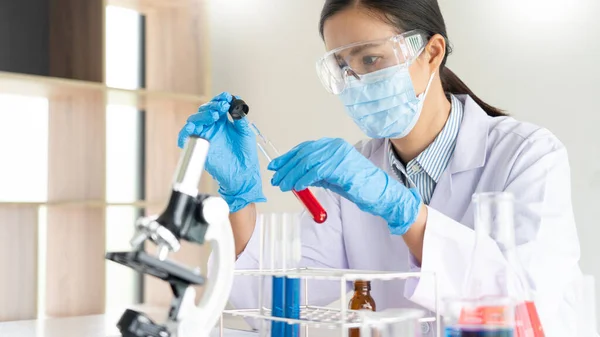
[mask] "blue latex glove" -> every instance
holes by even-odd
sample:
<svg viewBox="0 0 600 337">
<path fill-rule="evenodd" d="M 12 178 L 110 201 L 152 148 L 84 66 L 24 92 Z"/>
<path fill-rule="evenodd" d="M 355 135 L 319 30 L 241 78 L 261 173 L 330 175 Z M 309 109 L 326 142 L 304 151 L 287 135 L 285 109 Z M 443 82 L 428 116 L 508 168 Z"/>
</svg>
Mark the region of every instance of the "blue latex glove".
<svg viewBox="0 0 600 337">
<path fill-rule="evenodd" d="M 330 190 L 355 203 L 361 210 L 384 218 L 388 223 L 391 233 L 397 235 L 404 235 L 417 218 L 422 202 L 421 198 L 415 189 L 409 189 L 376 166 L 353 146 L 342 139 L 323 138 L 316 141 L 310 141 L 302 143 L 271 162 L 268 169 L 276 172 L 270 182 L 275 186 L 279 186 L 282 191 L 297 190 L 302 190 L 310 186 L 322 187 Z"/>
<path fill-rule="evenodd" d="M 206 171 L 219 183 L 219 193 L 228 204 L 232 213 L 236 212 L 251 203 L 266 201 L 262 188 L 255 135 L 249 127 L 247 119 L 243 118 L 232 122 L 228 118 L 228 112 L 232 98 L 231 94 L 225 92 L 214 97 L 211 101 L 200 106 L 197 113 L 190 116 L 179 134 L 178 145 L 181 149 L 190 135 L 196 135 L 209 141 L 210 146 L 205 166 Z"/>
</svg>

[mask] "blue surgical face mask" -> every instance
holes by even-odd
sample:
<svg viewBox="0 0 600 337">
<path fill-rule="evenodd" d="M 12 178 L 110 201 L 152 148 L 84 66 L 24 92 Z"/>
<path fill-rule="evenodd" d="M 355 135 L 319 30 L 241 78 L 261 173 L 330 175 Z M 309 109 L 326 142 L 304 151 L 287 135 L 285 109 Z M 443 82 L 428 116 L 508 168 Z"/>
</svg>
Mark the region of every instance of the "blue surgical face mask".
<svg viewBox="0 0 600 337">
<path fill-rule="evenodd" d="M 425 98 L 435 74 L 432 74 L 424 93 L 417 97 L 407 66 L 393 66 L 361 76 L 361 81 L 351 78 L 345 90 L 339 95 L 346 108 L 347 113 L 367 136 L 373 138 L 401 138 L 407 135 L 414 127 L 420 116 Z"/>
</svg>

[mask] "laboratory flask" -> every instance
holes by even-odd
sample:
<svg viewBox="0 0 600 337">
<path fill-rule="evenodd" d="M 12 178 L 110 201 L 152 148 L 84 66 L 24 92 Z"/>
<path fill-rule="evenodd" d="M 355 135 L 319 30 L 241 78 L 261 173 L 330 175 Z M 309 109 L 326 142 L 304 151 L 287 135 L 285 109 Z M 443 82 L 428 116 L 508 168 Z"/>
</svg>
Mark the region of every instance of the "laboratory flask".
<svg viewBox="0 0 600 337">
<path fill-rule="evenodd" d="M 444 337 L 515 337 L 514 320 L 515 320 L 514 307 L 514 301 L 507 297 L 484 297 L 476 299 L 446 298 L 442 302 L 443 321 L 445 329 Z"/>
<path fill-rule="evenodd" d="M 463 296 L 467 299 L 500 298 L 510 298 L 514 304 L 514 325 L 516 337 L 543 337 L 544 334 L 531 291 L 529 280 L 521 264 L 518 254 L 518 248 L 515 241 L 514 196 L 510 193 L 502 192 L 474 194 L 473 199 L 476 238 L 472 256 L 472 261 L 467 274 Z M 478 320 L 484 324 L 484 307 L 479 310 L 464 310 L 461 316 L 461 322 L 473 322 Z"/>
<path fill-rule="evenodd" d="M 354 310 L 363 310 L 376 311 L 376 304 L 370 293 L 371 289 L 371 282 L 369 281 L 358 280 L 354 282 L 354 294 L 348 305 L 349 309 Z M 359 328 L 349 328 L 349 337 L 357 337 L 361 336 Z"/>
</svg>

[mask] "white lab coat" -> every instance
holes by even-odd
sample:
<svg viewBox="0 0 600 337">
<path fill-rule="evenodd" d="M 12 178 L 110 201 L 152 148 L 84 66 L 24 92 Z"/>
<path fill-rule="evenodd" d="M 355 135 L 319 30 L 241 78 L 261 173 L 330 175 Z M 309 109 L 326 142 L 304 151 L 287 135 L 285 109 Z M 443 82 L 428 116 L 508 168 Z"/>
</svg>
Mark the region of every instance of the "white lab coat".
<svg viewBox="0 0 600 337">
<path fill-rule="evenodd" d="M 465 112 L 452 159 L 437 185 L 428 208 L 422 263 L 420 267 L 415 264 L 402 238 L 390 234 L 386 222 L 381 218 L 364 212 L 348 200 L 325 190 L 318 197 L 328 212 L 328 220 L 323 224 L 315 224 L 306 216 L 302 225 L 303 266 L 394 271 L 436 271 L 442 297 L 460 296 L 475 239 L 471 197 L 475 192 L 506 191 L 514 194 L 516 201 L 516 234 L 519 255 L 523 266 L 534 286 L 533 292 L 540 316 L 548 337 L 571 336 L 576 319 L 570 300 L 570 283 L 581 275 L 578 263 L 580 251 L 571 202 L 570 168 L 566 148 L 549 130 L 508 117 L 490 118 L 469 96 L 457 96 L 464 104 Z M 424 278 L 405 281 L 389 281 L 372 284 L 372 293 L 378 308 L 421 306 L 434 311 L 434 286 L 431 278 Z M 229 301 L 237 308 L 257 308 L 257 278 L 237 276 Z M 356 148 L 376 165 L 394 176 L 389 167 L 387 140 L 377 139 L 359 143 Z M 340 294 L 339 283 L 329 281 L 309 282 L 309 303 L 324 305 L 338 298 Z M 258 225 L 245 250 L 236 261 L 237 269 L 254 269 L 258 267 L 259 231 Z M 491 276 L 501 262 L 496 246 L 490 248 L 484 259 L 489 260 L 488 269 L 481 272 Z"/>
</svg>

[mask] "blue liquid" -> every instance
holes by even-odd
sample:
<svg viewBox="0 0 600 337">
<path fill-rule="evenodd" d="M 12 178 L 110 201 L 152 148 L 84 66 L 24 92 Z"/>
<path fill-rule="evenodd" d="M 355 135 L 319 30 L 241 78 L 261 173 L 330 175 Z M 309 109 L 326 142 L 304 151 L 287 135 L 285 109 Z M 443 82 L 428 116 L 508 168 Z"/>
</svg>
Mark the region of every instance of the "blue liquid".
<svg viewBox="0 0 600 337">
<path fill-rule="evenodd" d="M 514 329 L 508 328 L 487 329 L 481 328 L 454 327 L 453 327 L 446 327 L 445 332 L 446 337 L 514 337 Z"/>
<path fill-rule="evenodd" d="M 285 282 L 284 277 L 280 277 L 272 276 L 272 317 L 285 317 Z M 285 326 L 288 325 L 284 322 L 278 321 L 271 321 L 271 337 L 285 337 Z"/>
<path fill-rule="evenodd" d="M 291 278 L 285 277 L 285 317 L 293 319 L 300 319 L 300 290 L 301 288 L 300 279 L 296 278 Z M 286 324 L 285 329 L 285 337 L 299 337 L 299 324 Z"/>
</svg>

